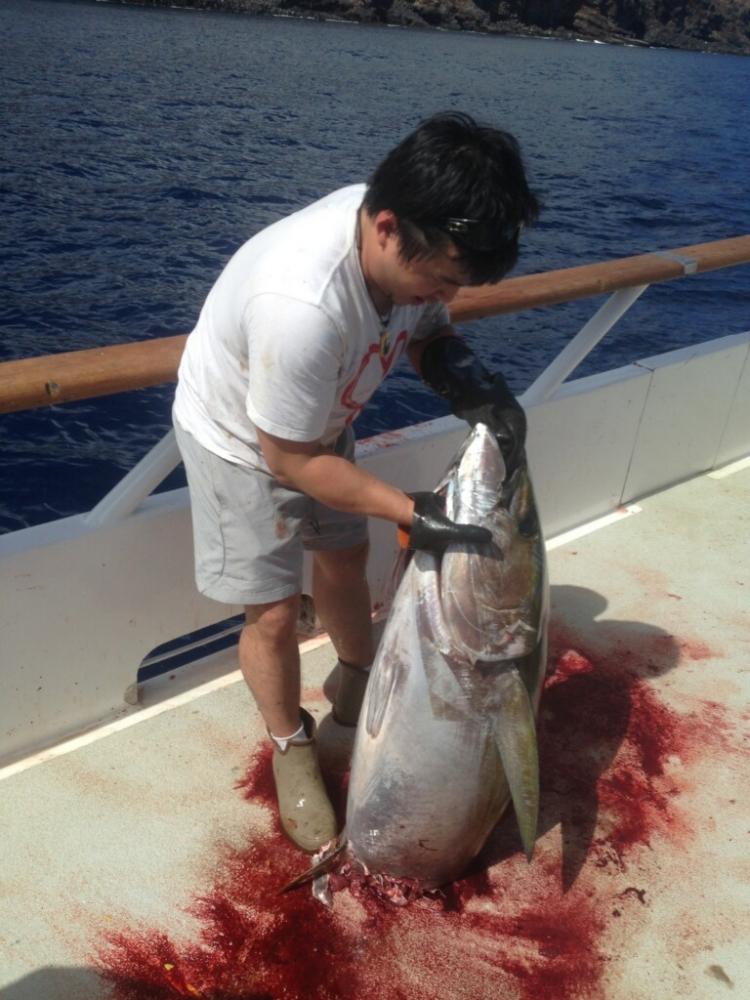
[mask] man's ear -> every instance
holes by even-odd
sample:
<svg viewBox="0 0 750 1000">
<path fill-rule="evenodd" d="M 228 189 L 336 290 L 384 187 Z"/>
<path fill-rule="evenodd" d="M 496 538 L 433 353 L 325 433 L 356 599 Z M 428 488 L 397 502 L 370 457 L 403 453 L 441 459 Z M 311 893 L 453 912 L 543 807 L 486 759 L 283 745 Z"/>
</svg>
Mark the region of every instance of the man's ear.
<svg viewBox="0 0 750 1000">
<path fill-rule="evenodd" d="M 379 246 L 384 248 L 388 240 L 393 237 L 398 237 L 398 223 L 397 218 L 392 210 L 384 209 L 377 213 L 374 220 L 374 226 Z"/>
</svg>

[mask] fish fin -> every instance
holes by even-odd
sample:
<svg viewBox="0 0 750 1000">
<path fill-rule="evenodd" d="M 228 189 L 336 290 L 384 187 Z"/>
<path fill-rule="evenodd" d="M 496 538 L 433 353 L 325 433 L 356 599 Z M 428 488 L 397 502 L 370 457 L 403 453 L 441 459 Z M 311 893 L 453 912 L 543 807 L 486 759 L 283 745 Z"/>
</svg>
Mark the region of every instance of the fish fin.
<svg viewBox="0 0 750 1000">
<path fill-rule="evenodd" d="M 415 553 L 402 579 L 384 631 L 370 678 L 364 708 L 364 723 L 367 734 L 374 740 L 379 735 L 387 710 L 394 693 L 405 681 L 408 667 L 402 655 L 384 656 L 382 651 L 387 648 L 394 638 L 398 637 L 397 648 L 402 651 L 404 642 L 412 641 L 418 649 L 418 638 L 415 633 L 415 625 L 410 608 L 419 607 L 420 592 L 418 571 L 434 568 L 434 557 L 428 553 L 421 551 Z"/>
<path fill-rule="evenodd" d="M 504 689 L 502 703 L 494 728 L 495 743 L 499 751 L 512 799 L 525 854 L 530 861 L 536 837 L 539 802 L 539 771 L 535 720 L 532 704 L 526 687 L 517 668 L 513 667 L 503 675 Z"/>
<path fill-rule="evenodd" d="M 364 722 L 367 734 L 374 740 L 380 732 L 387 708 L 393 691 L 399 678 L 402 668 L 400 664 L 388 665 L 379 663 L 373 668 L 365 703 L 366 713 Z"/>
<path fill-rule="evenodd" d="M 346 838 L 342 835 L 337 844 L 328 854 L 324 852 L 322 857 L 308 869 L 303 872 L 280 889 L 278 894 L 282 894 L 300 887 L 331 871 L 336 865 L 347 844 Z"/>
<path fill-rule="evenodd" d="M 428 638 L 424 638 L 422 648 L 424 673 L 426 677 L 430 704 L 434 717 L 456 721 L 471 718 L 470 706 L 471 678 L 466 679 L 466 669 L 462 670 L 463 663 L 455 664 L 455 657 L 450 661 Z"/>
</svg>

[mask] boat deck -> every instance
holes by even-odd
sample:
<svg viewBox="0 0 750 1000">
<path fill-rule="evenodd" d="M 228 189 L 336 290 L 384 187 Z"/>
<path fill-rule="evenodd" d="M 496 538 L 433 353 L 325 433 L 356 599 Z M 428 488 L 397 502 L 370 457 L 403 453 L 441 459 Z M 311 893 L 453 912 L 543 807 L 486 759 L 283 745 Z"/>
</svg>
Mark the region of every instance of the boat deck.
<svg viewBox="0 0 750 1000">
<path fill-rule="evenodd" d="M 550 675 L 541 708 L 542 805 L 537 849 L 531 865 L 523 858 L 512 815 L 503 819 L 472 872 L 441 895 L 398 908 L 342 888 L 327 911 L 304 890 L 280 897 L 276 889 L 306 866 L 306 858 L 283 840 L 273 819 L 268 748 L 245 686 L 235 673 L 190 689 L 189 671 L 157 684 L 142 711 L 1 772 L 0 993 L 2 1000 L 201 997 L 221 1000 L 403 997 L 407 1000 L 509 998 L 719 998 L 750 995 L 750 872 L 747 805 L 750 666 L 750 464 L 747 460 L 642 500 L 638 507 L 554 540 L 549 547 L 552 608 Z M 326 770 L 342 798 L 347 734 L 331 723 L 321 685 L 335 658 L 328 643 L 320 639 L 304 646 L 304 702 L 319 718 Z"/>
</svg>

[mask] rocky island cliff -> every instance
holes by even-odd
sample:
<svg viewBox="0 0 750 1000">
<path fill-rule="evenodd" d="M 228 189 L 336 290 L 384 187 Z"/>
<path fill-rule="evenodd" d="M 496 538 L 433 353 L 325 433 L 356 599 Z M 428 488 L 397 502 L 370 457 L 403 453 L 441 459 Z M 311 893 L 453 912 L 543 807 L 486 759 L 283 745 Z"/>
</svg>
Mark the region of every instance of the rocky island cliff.
<svg viewBox="0 0 750 1000">
<path fill-rule="evenodd" d="M 750 55 L 750 0 L 417 0 L 410 2 L 403 0 L 175 0 L 128 0 L 146 5 L 180 6 L 270 15 L 279 14 L 336 18 L 361 22 L 521 35 L 595 39 L 609 43 L 672 47 L 682 49 Z"/>
</svg>

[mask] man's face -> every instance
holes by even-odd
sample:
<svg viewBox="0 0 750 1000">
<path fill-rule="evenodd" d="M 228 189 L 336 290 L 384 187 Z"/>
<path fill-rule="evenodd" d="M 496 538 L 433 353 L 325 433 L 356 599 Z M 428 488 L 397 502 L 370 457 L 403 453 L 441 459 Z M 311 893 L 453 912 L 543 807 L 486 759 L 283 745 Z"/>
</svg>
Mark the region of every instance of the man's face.
<svg viewBox="0 0 750 1000">
<path fill-rule="evenodd" d="M 428 258 L 405 261 L 401 254 L 401 244 L 398 228 L 394 225 L 390 230 L 381 230 L 380 237 L 381 256 L 378 283 L 396 305 L 419 305 L 429 302 L 441 301 L 447 304 L 451 302 L 461 287 L 469 284 L 469 278 L 460 261 L 458 251 L 452 243 L 447 243 L 444 249 Z"/>
<path fill-rule="evenodd" d="M 438 253 L 429 258 L 405 261 L 397 250 L 392 273 L 393 286 L 392 297 L 395 304 L 402 305 L 419 305 L 429 302 L 440 301 L 447 304 L 451 302 L 461 287 L 468 283 L 468 278 L 462 266 L 452 253 Z"/>
</svg>

